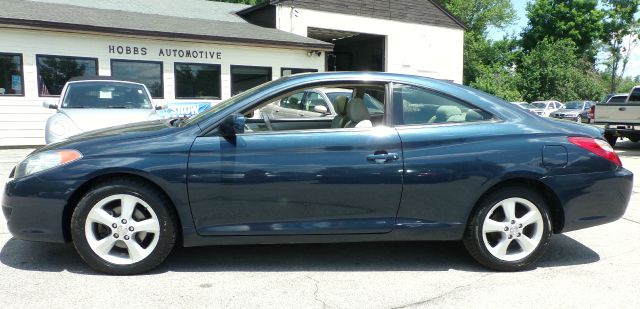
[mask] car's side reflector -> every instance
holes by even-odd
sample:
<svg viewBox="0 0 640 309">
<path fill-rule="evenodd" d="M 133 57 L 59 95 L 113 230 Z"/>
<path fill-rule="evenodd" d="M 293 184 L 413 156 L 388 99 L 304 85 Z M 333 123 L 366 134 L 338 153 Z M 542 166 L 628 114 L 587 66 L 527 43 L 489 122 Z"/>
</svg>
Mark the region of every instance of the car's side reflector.
<svg viewBox="0 0 640 309">
<path fill-rule="evenodd" d="M 599 139 L 584 137 L 569 137 L 568 140 L 572 143 L 595 154 L 612 162 L 618 166 L 622 166 L 622 162 L 617 154 L 614 150 L 606 141 Z"/>
</svg>

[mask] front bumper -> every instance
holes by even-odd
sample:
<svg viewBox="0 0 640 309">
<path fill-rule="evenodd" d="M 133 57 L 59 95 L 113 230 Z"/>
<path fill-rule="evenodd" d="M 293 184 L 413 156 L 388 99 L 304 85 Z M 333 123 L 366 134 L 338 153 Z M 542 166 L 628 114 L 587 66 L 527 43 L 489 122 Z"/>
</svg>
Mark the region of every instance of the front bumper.
<svg viewBox="0 0 640 309">
<path fill-rule="evenodd" d="M 7 221 L 8 229 L 15 238 L 25 240 L 62 243 L 68 240 L 65 236 L 65 207 L 71 192 L 69 182 L 44 182 L 35 177 L 28 177 L 17 181 L 10 179 L 5 185 L 1 202 L 2 211 Z"/>
<path fill-rule="evenodd" d="M 623 168 L 619 168 L 611 172 L 553 176 L 545 179 L 545 183 L 555 191 L 563 208 L 564 216 L 564 224 L 562 232 L 576 230 L 612 222 L 622 217 L 626 210 L 632 193 L 633 183 L 633 173 Z"/>
</svg>

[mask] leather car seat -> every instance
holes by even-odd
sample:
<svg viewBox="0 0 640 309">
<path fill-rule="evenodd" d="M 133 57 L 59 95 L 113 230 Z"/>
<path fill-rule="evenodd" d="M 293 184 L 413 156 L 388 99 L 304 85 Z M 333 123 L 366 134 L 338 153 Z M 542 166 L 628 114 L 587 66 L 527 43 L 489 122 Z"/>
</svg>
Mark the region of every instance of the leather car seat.
<svg viewBox="0 0 640 309">
<path fill-rule="evenodd" d="M 363 100 L 359 98 L 356 98 L 347 104 L 347 116 L 349 120 L 345 126 L 345 128 L 360 128 L 373 127 L 370 117 L 369 112 Z"/>
<path fill-rule="evenodd" d="M 337 115 L 333 119 L 331 124 L 331 128 L 343 128 L 349 120 L 347 117 L 347 109 L 348 97 L 342 95 L 336 96 L 336 103 L 334 106 L 335 111 Z"/>
<path fill-rule="evenodd" d="M 460 108 L 456 106 L 444 105 L 437 108 L 435 115 L 429 120 L 429 123 L 443 123 L 453 121 L 457 121 L 457 117 L 461 117 L 464 122 L 464 117 L 462 117 L 462 112 Z"/>
</svg>

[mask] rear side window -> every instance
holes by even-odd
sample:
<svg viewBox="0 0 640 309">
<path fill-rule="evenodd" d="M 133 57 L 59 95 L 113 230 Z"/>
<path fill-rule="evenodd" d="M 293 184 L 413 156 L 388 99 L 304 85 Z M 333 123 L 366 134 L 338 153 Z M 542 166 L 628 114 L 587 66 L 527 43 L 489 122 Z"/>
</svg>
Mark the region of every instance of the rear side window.
<svg viewBox="0 0 640 309">
<path fill-rule="evenodd" d="M 629 102 L 640 102 L 640 88 L 633 88 L 633 89 L 629 96 L 628 101 Z"/>
<path fill-rule="evenodd" d="M 393 91 L 393 97 L 396 114 L 401 114 L 401 117 L 397 117 L 396 122 L 400 124 L 412 125 L 451 123 L 455 123 L 474 122 L 492 119 L 491 114 L 453 98 L 420 88 L 412 86 L 395 84 Z M 398 106 L 402 107 L 400 112 Z"/>
</svg>

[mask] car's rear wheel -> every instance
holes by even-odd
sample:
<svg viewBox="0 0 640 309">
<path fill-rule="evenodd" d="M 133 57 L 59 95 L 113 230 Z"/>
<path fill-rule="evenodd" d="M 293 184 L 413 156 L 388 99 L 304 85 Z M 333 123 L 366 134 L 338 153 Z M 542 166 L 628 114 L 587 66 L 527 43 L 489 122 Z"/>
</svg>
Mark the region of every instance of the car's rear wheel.
<svg viewBox="0 0 640 309">
<path fill-rule="evenodd" d="M 155 188 L 147 184 L 124 178 L 109 181 L 94 187 L 81 199 L 73 213 L 71 223 L 71 232 L 74 245 L 79 254 L 92 268 L 105 273 L 121 275 L 140 273 L 152 269 L 160 264 L 168 255 L 173 247 L 176 240 L 176 221 L 169 204 L 164 195 Z"/>
<path fill-rule="evenodd" d="M 550 225 L 549 212 L 544 199 L 535 191 L 522 187 L 506 187 L 492 193 L 481 201 L 471 218 L 468 224 L 464 239 L 464 244 L 471 256 L 484 266 L 501 271 L 516 271 L 528 268 L 543 255 L 548 245 L 552 233 Z"/>
</svg>

